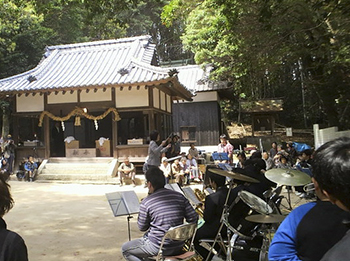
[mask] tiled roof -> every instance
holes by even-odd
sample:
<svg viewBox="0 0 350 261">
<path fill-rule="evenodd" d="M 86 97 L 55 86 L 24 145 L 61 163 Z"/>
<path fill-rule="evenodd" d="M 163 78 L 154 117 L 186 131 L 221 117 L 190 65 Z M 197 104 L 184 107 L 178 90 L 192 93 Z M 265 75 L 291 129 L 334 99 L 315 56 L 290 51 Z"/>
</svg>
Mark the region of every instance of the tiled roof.
<svg viewBox="0 0 350 261">
<path fill-rule="evenodd" d="M 14 93 L 44 91 L 53 91 L 67 89 L 96 87 L 101 86 L 118 86 L 138 84 L 154 82 L 163 82 L 176 81 L 176 77 L 170 77 L 168 73 L 170 69 L 157 67 L 152 65 L 155 52 L 155 45 L 150 43 L 150 36 L 135 37 L 112 40 L 55 46 L 47 47 L 44 57 L 37 67 L 24 73 L 0 80 L 0 92 L 10 92 Z M 190 92 L 185 89 L 183 93 Z"/>
<path fill-rule="evenodd" d="M 175 70 L 179 71 L 178 77 L 180 82 L 184 85 L 190 90 L 194 92 L 203 92 L 207 91 L 220 90 L 229 88 L 227 84 L 227 82 L 221 81 L 213 81 L 209 79 L 209 73 L 198 65 L 188 65 L 186 66 L 175 67 L 172 69 L 177 69 Z"/>
</svg>

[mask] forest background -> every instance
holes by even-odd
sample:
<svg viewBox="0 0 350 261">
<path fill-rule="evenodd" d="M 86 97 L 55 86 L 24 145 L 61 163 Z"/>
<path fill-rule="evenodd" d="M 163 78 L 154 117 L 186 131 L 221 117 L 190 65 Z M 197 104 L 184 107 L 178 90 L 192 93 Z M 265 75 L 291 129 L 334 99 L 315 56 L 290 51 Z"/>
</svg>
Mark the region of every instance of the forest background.
<svg viewBox="0 0 350 261">
<path fill-rule="evenodd" d="M 211 76 L 212 80 L 226 80 L 231 88 L 230 98 L 221 102 L 223 120 L 228 124 L 233 121 L 243 121 L 247 119 L 239 117 L 239 100 L 252 101 L 268 98 L 281 98 L 284 102 L 284 111 L 280 114 L 279 123 L 285 126 L 296 128 L 309 128 L 316 122 L 322 127 L 337 126 L 341 129 L 350 129 L 350 90 L 350 0 L 206 0 L 202 1 L 186 0 L 109 0 L 0 0 L 0 79 L 26 71 L 36 66 L 42 58 L 46 46 L 119 38 L 149 34 L 157 45 L 159 59 L 162 64 L 172 64 L 177 61 L 184 63 L 211 64 L 213 69 Z M 6 101 L 0 101 L 1 107 L 8 108 Z"/>
</svg>

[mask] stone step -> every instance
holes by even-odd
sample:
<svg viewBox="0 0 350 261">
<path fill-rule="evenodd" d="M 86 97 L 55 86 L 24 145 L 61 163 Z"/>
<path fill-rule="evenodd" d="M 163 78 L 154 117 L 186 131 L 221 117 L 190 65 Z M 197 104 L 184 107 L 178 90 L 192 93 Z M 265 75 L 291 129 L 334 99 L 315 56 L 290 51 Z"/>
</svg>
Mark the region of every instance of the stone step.
<svg viewBox="0 0 350 261">
<path fill-rule="evenodd" d="M 117 159 L 111 158 L 49 158 L 40 165 L 36 179 L 38 181 L 46 182 L 53 181 L 76 182 L 81 182 L 85 181 L 88 183 L 93 182 L 98 182 L 106 184 L 113 184 L 117 183 L 116 178 L 112 178 L 117 175 L 117 169 L 118 163 Z"/>
<path fill-rule="evenodd" d="M 98 157 L 90 158 L 92 157 L 87 158 L 79 157 L 71 157 L 67 158 L 61 157 L 53 157 L 48 159 L 48 163 L 110 163 L 114 160 L 116 160 L 112 157 Z"/>
</svg>

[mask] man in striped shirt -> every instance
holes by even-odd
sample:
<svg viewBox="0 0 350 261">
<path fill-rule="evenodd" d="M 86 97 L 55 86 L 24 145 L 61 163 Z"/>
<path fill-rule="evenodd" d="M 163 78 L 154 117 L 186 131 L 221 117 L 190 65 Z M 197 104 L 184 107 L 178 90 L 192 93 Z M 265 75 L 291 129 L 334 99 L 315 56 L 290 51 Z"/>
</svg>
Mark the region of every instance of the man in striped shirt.
<svg viewBox="0 0 350 261">
<path fill-rule="evenodd" d="M 130 261 L 143 260 L 148 260 L 148 257 L 157 255 L 162 238 L 169 228 L 183 224 L 184 219 L 189 223 L 194 223 L 198 221 L 198 216 L 189 202 L 181 193 L 164 188 L 165 181 L 163 172 L 159 168 L 153 167 L 146 172 L 146 177 L 149 194 L 141 203 L 138 219 L 138 226 L 141 231 L 147 231 L 142 238 L 141 238 L 124 243 L 122 247 L 122 253 L 125 259 Z M 181 252 L 183 246 L 183 242 L 175 241 L 166 241 L 163 246 L 163 255 L 175 255 Z"/>
</svg>

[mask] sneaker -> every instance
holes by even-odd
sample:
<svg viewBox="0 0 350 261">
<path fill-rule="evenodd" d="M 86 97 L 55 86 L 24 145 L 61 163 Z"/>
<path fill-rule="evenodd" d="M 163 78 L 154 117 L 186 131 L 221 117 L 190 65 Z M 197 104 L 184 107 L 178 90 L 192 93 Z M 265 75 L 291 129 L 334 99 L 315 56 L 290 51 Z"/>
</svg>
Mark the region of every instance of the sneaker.
<svg viewBox="0 0 350 261">
<path fill-rule="evenodd" d="M 296 191 L 295 194 L 296 195 L 300 197 L 303 193 Z"/>
</svg>

